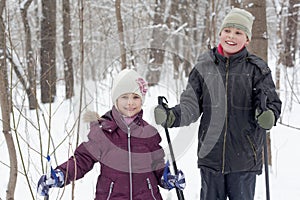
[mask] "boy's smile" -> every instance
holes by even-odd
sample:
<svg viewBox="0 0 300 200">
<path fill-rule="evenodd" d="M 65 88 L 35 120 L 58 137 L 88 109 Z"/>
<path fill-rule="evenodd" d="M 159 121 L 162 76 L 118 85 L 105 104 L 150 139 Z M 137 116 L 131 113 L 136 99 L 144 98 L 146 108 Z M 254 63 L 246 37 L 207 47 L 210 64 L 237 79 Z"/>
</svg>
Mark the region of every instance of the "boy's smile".
<svg viewBox="0 0 300 200">
<path fill-rule="evenodd" d="M 229 56 L 234 54 L 238 52 L 242 49 L 247 45 L 249 44 L 249 39 L 248 39 L 246 34 L 243 31 L 236 28 L 231 27 L 227 27 L 222 30 L 220 36 L 220 43 L 223 48 L 223 52 L 225 57 L 229 57 Z"/>
</svg>

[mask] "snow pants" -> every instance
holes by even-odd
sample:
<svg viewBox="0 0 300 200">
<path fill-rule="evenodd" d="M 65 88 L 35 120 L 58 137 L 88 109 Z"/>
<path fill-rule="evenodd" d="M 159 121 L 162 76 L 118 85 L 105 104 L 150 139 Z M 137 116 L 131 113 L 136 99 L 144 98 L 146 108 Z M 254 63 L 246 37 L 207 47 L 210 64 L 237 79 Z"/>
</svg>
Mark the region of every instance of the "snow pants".
<svg viewBox="0 0 300 200">
<path fill-rule="evenodd" d="M 257 172 L 240 172 L 225 174 L 213 172 L 207 169 L 200 169 L 201 181 L 201 195 L 200 200 L 227 200 L 227 196 L 229 200 L 254 200 L 255 189 L 256 179 Z"/>
</svg>

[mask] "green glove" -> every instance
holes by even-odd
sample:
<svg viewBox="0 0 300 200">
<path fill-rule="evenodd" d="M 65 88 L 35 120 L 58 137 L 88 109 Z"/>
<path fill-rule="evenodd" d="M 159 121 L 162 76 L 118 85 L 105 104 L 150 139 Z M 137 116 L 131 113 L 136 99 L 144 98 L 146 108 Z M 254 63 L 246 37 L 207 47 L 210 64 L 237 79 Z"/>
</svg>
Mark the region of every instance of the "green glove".
<svg viewBox="0 0 300 200">
<path fill-rule="evenodd" d="M 168 128 L 172 126 L 175 121 L 176 118 L 172 110 L 165 109 L 162 105 L 158 105 L 154 110 L 154 115 L 156 124 L 158 124 Z M 167 119 L 167 112 L 169 112 L 169 116 L 167 121 Z"/>
<path fill-rule="evenodd" d="M 273 111 L 269 109 L 265 111 L 261 112 L 260 113 L 258 109 L 256 109 L 256 118 L 258 123 L 260 127 L 266 130 L 270 130 L 273 126 L 275 122 L 275 117 Z"/>
</svg>

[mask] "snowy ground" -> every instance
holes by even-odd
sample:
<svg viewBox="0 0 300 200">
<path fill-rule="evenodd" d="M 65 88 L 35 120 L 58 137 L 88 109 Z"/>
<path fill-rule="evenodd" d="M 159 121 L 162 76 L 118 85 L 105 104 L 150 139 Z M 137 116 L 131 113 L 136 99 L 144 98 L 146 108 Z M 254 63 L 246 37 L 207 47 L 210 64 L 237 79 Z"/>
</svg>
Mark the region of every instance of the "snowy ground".
<svg viewBox="0 0 300 200">
<path fill-rule="evenodd" d="M 280 125 L 273 128 L 271 134 L 273 158 L 273 165 L 270 169 L 270 187 L 272 200 L 293 200 L 300 199 L 300 172 L 299 168 L 300 164 L 300 147 L 299 143 L 300 139 L 300 131 Z M 177 159 L 178 168 L 183 170 L 186 177 L 187 185 L 184 193 L 186 200 L 198 200 L 200 195 L 200 172 L 196 165 L 197 135 L 197 122 L 193 125 L 185 128 L 170 129 L 173 145 Z M 22 133 L 23 128 L 18 128 L 21 137 L 20 142 L 26 169 L 28 169 L 29 180 L 36 199 L 42 199 L 36 195 L 36 184 L 41 174 L 40 159 L 38 152 L 39 146 L 37 130 L 32 129 L 30 124 L 25 124 L 21 119 L 20 126 L 26 127 Z M 70 125 L 77 115 L 76 113 L 70 114 L 70 106 L 69 102 L 63 102 L 58 100 L 53 106 L 55 113 L 52 120 L 52 134 L 56 134 L 54 143 L 57 145 L 65 138 L 67 134 L 72 132 Z M 93 198 L 96 182 L 97 174 L 99 174 L 99 166 L 95 166 L 95 168 L 82 179 L 76 182 L 75 200 L 80 200 L 84 199 L 88 200 Z M 9 168 L 7 166 L 9 162 L 7 153 L 7 149 L 3 134 L 0 134 L 0 150 L 1 154 L 0 161 L 0 199 L 4 200 L 8 181 Z M 32 199 L 28 185 L 23 174 L 24 172 L 19 158 L 19 171 L 18 182 L 15 194 L 15 199 Z M 170 95 L 170 93 L 162 93 L 160 89 L 151 89 L 146 99 L 144 107 L 145 119 L 153 125 L 153 119 L 150 113 L 157 101 L 157 95 L 165 94 Z M 65 143 L 56 150 L 57 163 L 61 163 L 68 158 L 68 150 L 69 140 L 74 142 L 74 137 L 69 137 Z M 265 184 L 264 173 L 257 180 L 255 200 L 265 200 Z M 51 191 L 51 199 L 59 199 L 63 192 L 63 199 L 71 199 L 71 187 L 69 186 L 64 190 L 55 189 Z M 297 116 L 300 110 L 298 105 L 289 116 L 289 123 L 296 125 L 300 123 Z M 162 194 L 166 200 L 176 199 L 176 195 L 175 191 L 169 192 L 162 189 Z M 162 146 L 167 149 L 167 145 L 164 131 L 161 127 L 157 127 L 159 130 L 163 139 Z M 43 143 L 47 145 L 47 131 L 42 126 Z M 106 101 L 110 101 L 109 95 L 104 98 L 96 100 L 105 104 Z M 33 121 L 35 121 L 35 112 L 25 114 Z M 169 105 L 174 105 L 177 101 L 170 96 L 166 96 L 170 100 Z M 87 125 L 81 125 L 81 132 L 87 133 L 88 130 Z M 29 141 L 27 145 L 23 140 Z M 103 114 L 107 109 L 99 113 Z M 101 110 L 101 106 L 96 109 Z M 44 107 L 45 111 L 48 108 Z"/>
</svg>

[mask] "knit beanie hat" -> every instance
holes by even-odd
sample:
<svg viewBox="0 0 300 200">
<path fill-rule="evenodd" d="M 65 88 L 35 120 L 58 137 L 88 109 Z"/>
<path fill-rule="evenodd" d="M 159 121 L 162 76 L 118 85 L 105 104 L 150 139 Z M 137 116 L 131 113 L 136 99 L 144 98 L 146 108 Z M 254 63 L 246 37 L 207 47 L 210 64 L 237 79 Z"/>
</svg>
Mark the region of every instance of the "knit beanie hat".
<svg viewBox="0 0 300 200">
<path fill-rule="evenodd" d="M 122 95 L 128 93 L 134 93 L 138 95 L 142 98 L 142 102 L 144 102 L 146 91 L 147 93 L 148 85 L 147 83 L 135 70 L 131 69 L 124 69 L 116 76 L 113 82 L 112 93 L 112 101 L 115 105 L 116 104 L 116 100 Z"/>
<path fill-rule="evenodd" d="M 219 33 L 220 34 L 223 29 L 229 27 L 233 27 L 238 29 L 244 31 L 246 35 L 247 35 L 249 40 L 251 40 L 252 32 L 252 27 L 254 19 L 254 16 L 249 12 L 243 9 L 237 8 L 233 8 L 225 17 L 221 26 Z"/>
</svg>

